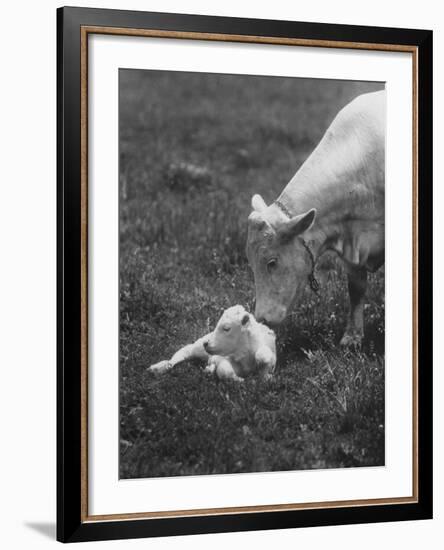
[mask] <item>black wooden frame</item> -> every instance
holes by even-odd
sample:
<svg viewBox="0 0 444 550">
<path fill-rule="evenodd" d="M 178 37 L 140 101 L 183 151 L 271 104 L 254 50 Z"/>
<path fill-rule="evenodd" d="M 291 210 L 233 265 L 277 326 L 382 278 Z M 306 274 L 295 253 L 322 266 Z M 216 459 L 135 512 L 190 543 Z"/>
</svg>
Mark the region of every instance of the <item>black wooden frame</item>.
<svg viewBox="0 0 444 550">
<path fill-rule="evenodd" d="M 57 539 L 64 542 L 252 530 L 421 519 L 432 518 L 432 35 L 432 31 L 263 20 L 81 8 L 60 8 L 57 12 L 57 123 L 58 142 L 57 155 L 57 187 L 58 318 L 57 341 L 58 346 L 57 417 Z M 81 287 L 80 283 L 81 259 L 80 216 L 81 208 L 81 147 L 80 28 L 86 26 L 97 26 L 242 35 L 414 46 L 418 47 L 418 235 L 418 355 L 419 359 L 418 382 L 418 423 L 419 489 L 417 502 L 413 503 L 248 513 L 108 521 L 81 522 L 81 392 L 80 375 L 81 353 Z"/>
</svg>

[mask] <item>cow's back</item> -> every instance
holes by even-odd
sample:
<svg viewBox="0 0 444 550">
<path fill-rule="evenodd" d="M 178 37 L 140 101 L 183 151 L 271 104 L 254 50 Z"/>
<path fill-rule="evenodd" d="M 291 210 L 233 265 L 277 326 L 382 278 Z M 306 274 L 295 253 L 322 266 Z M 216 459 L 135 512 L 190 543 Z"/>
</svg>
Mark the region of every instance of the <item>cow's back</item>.
<svg viewBox="0 0 444 550">
<path fill-rule="evenodd" d="M 314 208 L 318 209 L 318 215 L 327 214 L 333 210 L 337 213 L 341 210 L 353 211 L 353 215 L 358 217 L 379 217 L 384 215 L 385 136 L 385 90 L 360 95 L 344 107 L 337 115 L 314 150 L 286 187 L 281 196 L 286 195 L 292 203 L 298 205 L 297 212 Z"/>
</svg>

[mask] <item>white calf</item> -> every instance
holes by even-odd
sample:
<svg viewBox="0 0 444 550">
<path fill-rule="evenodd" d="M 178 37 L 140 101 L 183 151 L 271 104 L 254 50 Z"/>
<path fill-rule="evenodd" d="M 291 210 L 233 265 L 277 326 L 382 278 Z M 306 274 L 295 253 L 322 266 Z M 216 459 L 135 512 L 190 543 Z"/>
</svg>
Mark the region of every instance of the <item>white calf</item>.
<svg viewBox="0 0 444 550">
<path fill-rule="evenodd" d="M 168 361 L 162 361 L 150 367 L 150 371 L 158 374 L 166 372 L 178 364 L 190 359 L 199 359 L 208 362 L 206 371 L 213 373 L 220 379 L 242 381 L 245 377 L 256 374 L 265 379 L 269 379 L 274 371 L 276 360 L 275 333 L 264 325 L 256 321 L 253 315 L 249 314 L 242 306 L 238 305 L 229 308 L 223 314 L 213 332 L 182 348 Z"/>
</svg>

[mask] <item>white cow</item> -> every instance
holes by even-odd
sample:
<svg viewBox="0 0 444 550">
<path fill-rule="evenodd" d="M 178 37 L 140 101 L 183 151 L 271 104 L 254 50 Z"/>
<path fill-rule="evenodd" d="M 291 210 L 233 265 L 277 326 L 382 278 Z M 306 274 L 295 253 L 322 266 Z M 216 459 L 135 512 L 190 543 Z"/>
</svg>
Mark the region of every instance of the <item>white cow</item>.
<svg viewBox="0 0 444 550">
<path fill-rule="evenodd" d="M 341 341 L 342 345 L 360 345 L 363 335 L 363 310 L 368 271 L 376 271 L 384 263 L 385 139 L 385 91 L 360 95 L 340 111 L 315 149 L 288 184 L 277 200 L 268 206 L 258 194 L 252 198 L 253 212 L 249 215 L 248 228 L 247 255 L 254 274 L 256 291 L 256 318 L 272 326 L 281 323 L 307 281 L 315 291 L 317 284 L 314 274 L 315 262 L 326 250 L 334 250 L 343 260 L 347 269 L 350 300 L 350 313 L 346 331 Z"/>
<path fill-rule="evenodd" d="M 220 379 L 227 379 L 239 382 L 248 376 L 257 374 L 264 379 L 269 379 L 272 375 L 276 362 L 275 334 L 272 330 L 260 323 L 240 305 L 236 305 L 227 309 L 223 314 L 213 332 L 182 348 L 168 361 L 162 361 L 150 367 L 151 371 L 156 374 L 161 374 L 168 371 L 178 364 L 191 359 L 199 359 L 208 363 L 206 371 L 214 374 Z"/>
</svg>

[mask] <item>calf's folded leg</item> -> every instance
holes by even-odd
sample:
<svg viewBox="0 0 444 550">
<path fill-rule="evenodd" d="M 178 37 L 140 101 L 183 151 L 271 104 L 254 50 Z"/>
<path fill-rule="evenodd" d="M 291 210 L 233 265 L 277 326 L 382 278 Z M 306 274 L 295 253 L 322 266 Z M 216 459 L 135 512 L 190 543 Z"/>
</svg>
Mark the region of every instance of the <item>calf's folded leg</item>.
<svg viewBox="0 0 444 550">
<path fill-rule="evenodd" d="M 229 360 L 223 357 L 219 356 L 213 356 L 208 367 L 207 366 L 208 372 L 214 372 L 220 380 L 230 380 L 236 382 L 244 382 L 243 378 L 239 377 L 236 373 L 232 365 Z"/>
<path fill-rule="evenodd" d="M 262 346 L 256 351 L 255 358 L 260 376 L 265 380 L 271 379 L 273 374 L 276 362 L 276 354 L 266 345 Z"/>
</svg>

